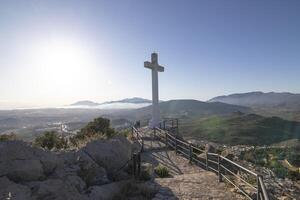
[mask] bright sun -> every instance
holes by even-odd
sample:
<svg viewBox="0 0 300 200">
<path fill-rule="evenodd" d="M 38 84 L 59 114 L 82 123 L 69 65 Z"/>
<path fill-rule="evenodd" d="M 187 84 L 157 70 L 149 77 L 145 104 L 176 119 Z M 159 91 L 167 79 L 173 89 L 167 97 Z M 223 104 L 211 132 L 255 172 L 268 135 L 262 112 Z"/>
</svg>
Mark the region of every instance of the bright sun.
<svg viewBox="0 0 300 200">
<path fill-rule="evenodd" d="M 34 70 L 35 75 L 44 83 L 44 86 L 53 87 L 70 87 L 76 85 L 76 82 L 82 81 L 89 76 L 90 69 L 93 63 L 91 61 L 88 51 L 76 43 L 72 41 L 68 40 L 64 40 L 60 41 L 56 40 L 54 41 L 46 42 L 38 44 L 33 54 Z"/>
</svg>

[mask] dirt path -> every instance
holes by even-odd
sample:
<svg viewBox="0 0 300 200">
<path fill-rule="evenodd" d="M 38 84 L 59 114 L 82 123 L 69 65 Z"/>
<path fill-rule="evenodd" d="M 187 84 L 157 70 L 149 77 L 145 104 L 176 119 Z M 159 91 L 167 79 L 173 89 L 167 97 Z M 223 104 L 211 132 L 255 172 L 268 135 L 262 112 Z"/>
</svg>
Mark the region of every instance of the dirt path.
<svg viewBox="0 0 300 200">
<path fill-rule="evenodd" d="M 169 169 L 171 177 L 167 178 L 155 178 L 154 182 L 155 186 L 159 188 L 159 191 L 156 195 L 154 199 L 156 200 L 169 199 L 181 199 L 185 200 L 190 199 L 218 199 L 222 200 L 241 199 L 234 193 L 229 191 L 225 184 L 218 182 L 218 178 L 213 172 L 207 171 L 193 164 L 190 164 L 188 160 L 181 156 L 175 154 L 175 152 L 165 147 L 164 143 L 157 140 L 154 140 L 152 130 L 147 129 L 143 128 L 145 129 L 141 129 L 145 143 L 144 142 L 145 147 L 142 156 L 142 161 L 144 162 L 151 163 L 154 167 L 160 164 L 165 166 Z"/>
</svg>

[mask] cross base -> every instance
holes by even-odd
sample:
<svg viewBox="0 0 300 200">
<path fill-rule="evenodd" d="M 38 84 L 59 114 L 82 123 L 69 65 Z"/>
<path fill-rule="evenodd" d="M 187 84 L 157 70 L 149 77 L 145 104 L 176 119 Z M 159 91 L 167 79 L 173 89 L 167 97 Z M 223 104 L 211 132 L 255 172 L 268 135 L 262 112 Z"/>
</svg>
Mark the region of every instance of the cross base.
<svg viewBox="0 0 300 200">
<path fill-rule="evenodd" d="M 161 121 L 162 120 L 155 120 L 151 119 L 149 122 L 148 127 L 152 129 L 157 128 L 155 127 L 159 127 L 159 125 Z"/>
</svg>

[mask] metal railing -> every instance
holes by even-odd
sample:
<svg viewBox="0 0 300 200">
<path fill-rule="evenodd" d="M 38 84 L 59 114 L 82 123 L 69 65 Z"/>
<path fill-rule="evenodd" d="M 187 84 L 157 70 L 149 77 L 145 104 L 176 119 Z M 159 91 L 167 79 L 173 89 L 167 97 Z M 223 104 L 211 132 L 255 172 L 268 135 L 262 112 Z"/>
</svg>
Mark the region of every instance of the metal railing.
<svg viewBox="0 0 300 200">
<path fill-rule="evenodd" d="M 139 144 L 141 148 L 139 151 L 139 152 L 143 152 L 144 148 L 144 140 L 137 128 L 133 127 L 132 128 L 132 133 L 131 131 L 132 137 L 133 138 L 139 143 Z"/>
<path fill-rule="evenodd" d="M 180 154 L 184 157 L 188 159 L 192 163 L 194 163 L 203 168 L 215 172 L 218 176 L 219 182 L 225 180 L 235 187 L 236 189 L 248 199 L 269 200 L 268 194 L 262 176 L 254 172 L 249 170 L 244 167 L 221 155 L 214 153 L 208 152 L 198 147 L 193 144 L 183 140 L 175 135 L 170 134 L 168 130 L 163 130 L 163 128 L 154 128 L 154 136 L 164 142 L 166 146 L 171 148 L 175 150 L 176 154 Z M 178 119 L 177 122 L 172 122 L 178 125 Z M 161 127 L 165 127 L 163 124 Z"/>
<path fill-rule="evenodd" d="M 164 120 L 159 124 L 159 128 L 161 128 L 161 129 L 170 131 L 172 133 L 177 134 L 178 132 L 178 119 L 170 118 L 164 118 Z"/>
<path fill-rule="evenodd" d="M 144 140 L 140 133 L 138 129 L 134 127 L 132 127 L 132 131 L 131 133 L 133 138 L 137 141 L 140 146 L 140 148 L 137 152 L 133 152 L 131 157 L 132 162 L 133 174 L 136 179 L 138 179 L 140 177 L 141 169 L 141 154 L 144 150 Z"/>
</svg>

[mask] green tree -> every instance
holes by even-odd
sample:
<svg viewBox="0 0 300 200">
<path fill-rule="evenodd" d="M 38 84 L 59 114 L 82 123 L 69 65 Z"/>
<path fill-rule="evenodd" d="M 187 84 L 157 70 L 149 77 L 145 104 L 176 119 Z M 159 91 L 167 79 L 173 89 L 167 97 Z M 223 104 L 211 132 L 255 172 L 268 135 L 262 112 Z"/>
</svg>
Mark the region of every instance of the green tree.
<svg viewBox="0 0 300 200">
<path fill-rule="evenodd" d="M 114 129 L 110 128 L 110 120 L 105 118 L 100 117 L 93 120 L 93 121 L 88 123 L 85 127 L 81 129 L 81 133 L 87 136 L 100 135 L 104 135 L 108 137 L 115 135 L 115 133 Z"/>
<path fill-rule="evenodd" d="M 43 134 L 37 137 L 35 140 L 34 144 L 37 146 L 38 146 L 49 149 L 50 150 L 54 148 L 54 147 L 58 149 L 62 149 L 67 147 L 67 142 L 64 138 L 60 138 L 57 134 L 56 132 L 52 131 L 48 131 Z"/>
</svg>

